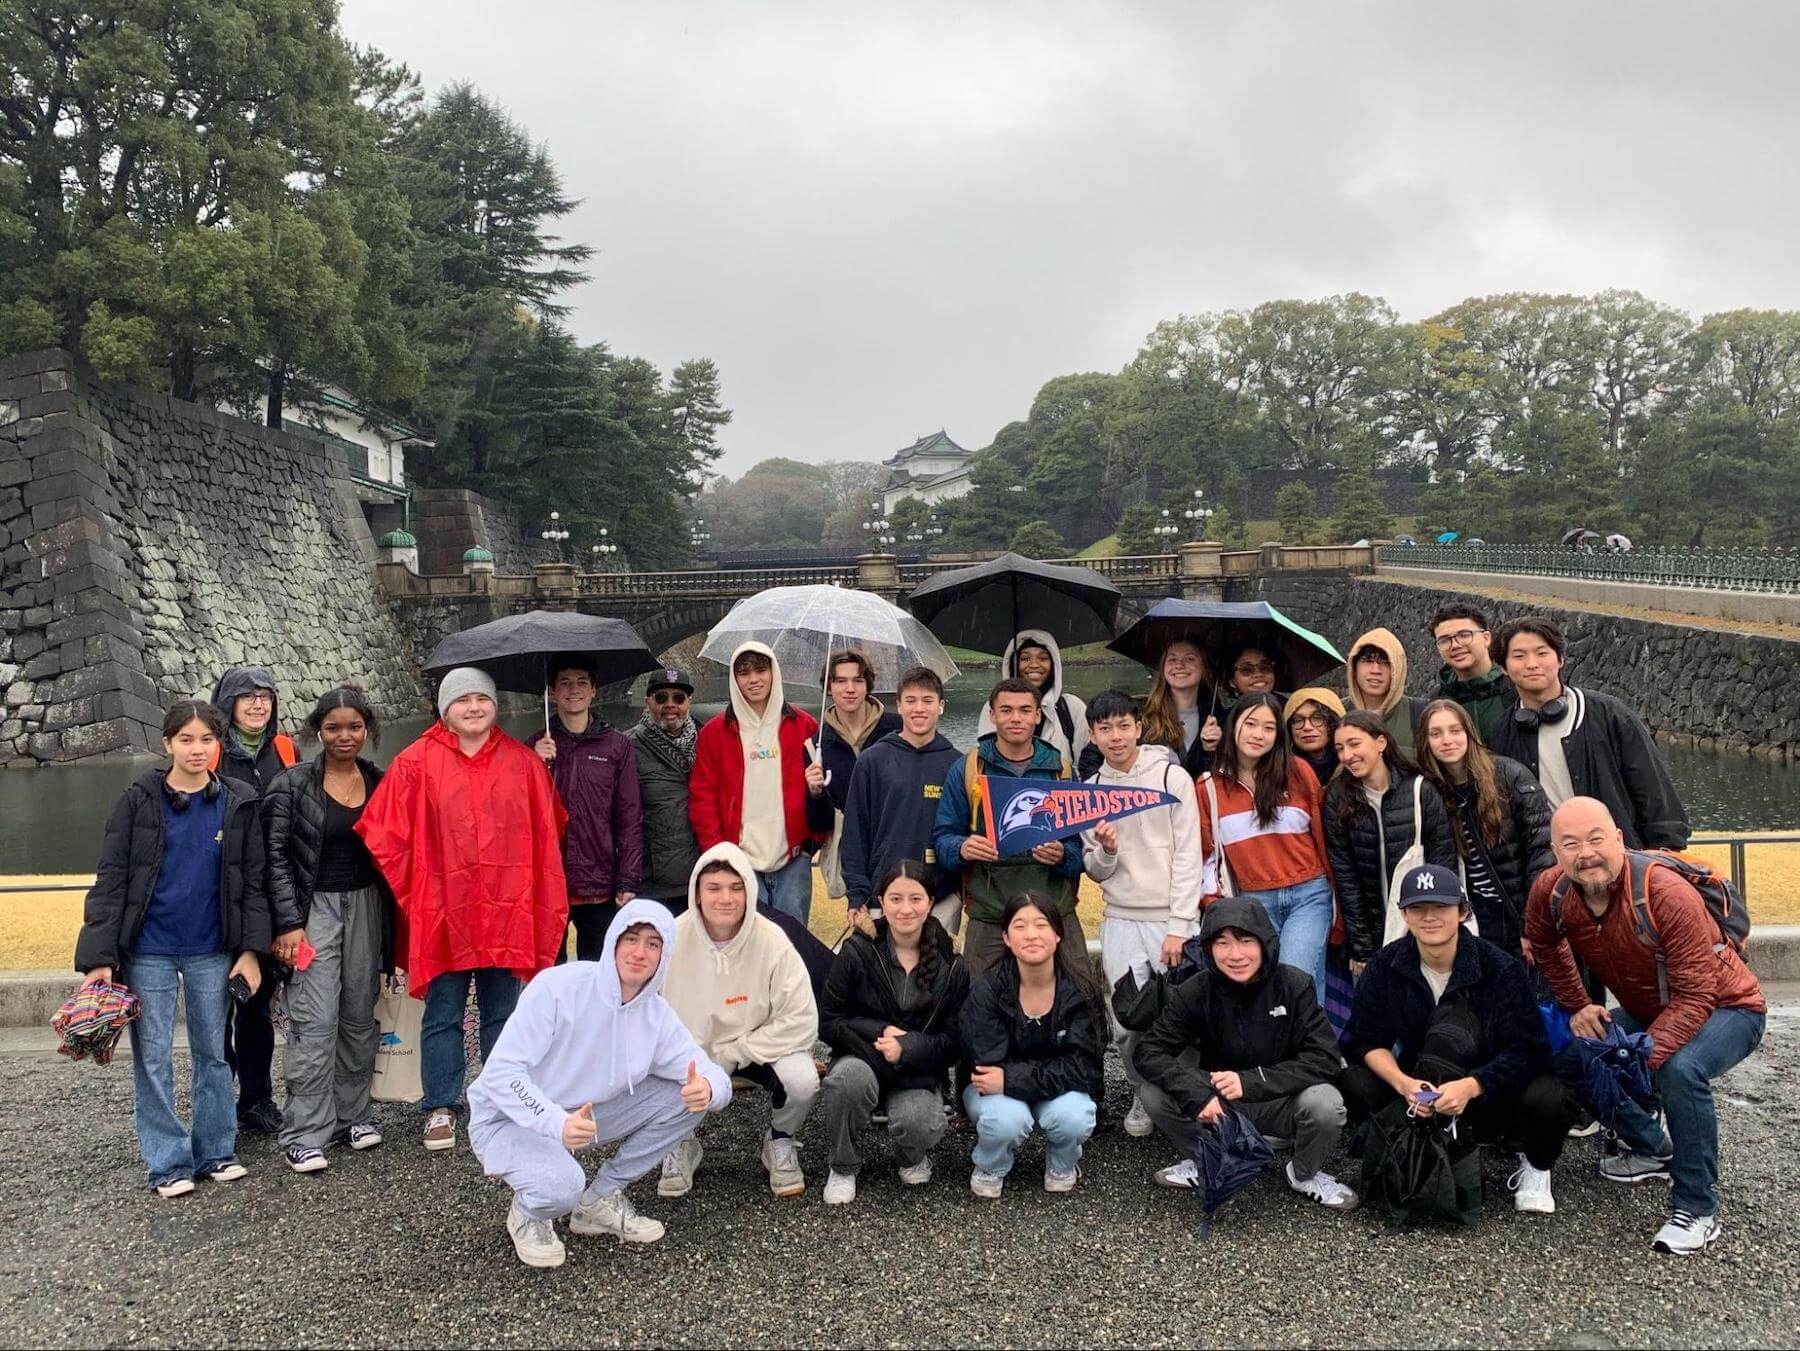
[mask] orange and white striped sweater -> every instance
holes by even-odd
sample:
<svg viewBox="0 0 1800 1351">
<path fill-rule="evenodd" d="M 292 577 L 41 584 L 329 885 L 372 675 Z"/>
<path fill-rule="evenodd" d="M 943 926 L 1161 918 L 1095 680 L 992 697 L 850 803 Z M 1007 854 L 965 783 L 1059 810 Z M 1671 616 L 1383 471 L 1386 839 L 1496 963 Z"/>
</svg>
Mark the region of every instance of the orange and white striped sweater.
<svg viewBox="0 0 1800 1351">
<path fill-rule="evenodd" d="M 1258 822 L 1252 792 L 1237 781 L 1226 782 L 1213 772 L 1203 775 L 1195 787 L 1200 820 L 1203 857 L 1211 859 L 1216 849 L 1208 793 L 1215 794 L 1224 857 L 1237 894 L 1294 886 L 1330 874 L 1324 834 L 1322 790 L 1312 768 L 1296 757 L 1292 761 L 1287 794 L 1269 822 Z M 1206 895 L 1203 900 L 1209 904 L 1217 895 Z"/>
</svg>

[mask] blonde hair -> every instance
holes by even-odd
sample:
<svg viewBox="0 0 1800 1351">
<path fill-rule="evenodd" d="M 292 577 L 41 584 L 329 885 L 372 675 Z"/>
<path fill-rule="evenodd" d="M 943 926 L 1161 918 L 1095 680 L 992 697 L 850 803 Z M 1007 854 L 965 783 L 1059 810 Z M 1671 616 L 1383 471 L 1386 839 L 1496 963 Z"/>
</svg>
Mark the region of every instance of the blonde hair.
<svg viewBox="0 0 1800 1351">
<path fill-rule="evenodd" d="M 1142 707 L 1143 738 L 1144 744 L 1160 744 L 1171 748 L 1179 755 L 1184 748 L 1184 734 L 1178 705 L 1163 672 L 1163 659 L 1159 657 L 1151 690 Z M 1198 644 L 1189 639 L 1176 639 L 1169 643 L 1183 642 L 1195 648 L 1200 662 L 1200 690 L 1204 691 L 1213 685 L 1208 658 Z"/>
</svg>

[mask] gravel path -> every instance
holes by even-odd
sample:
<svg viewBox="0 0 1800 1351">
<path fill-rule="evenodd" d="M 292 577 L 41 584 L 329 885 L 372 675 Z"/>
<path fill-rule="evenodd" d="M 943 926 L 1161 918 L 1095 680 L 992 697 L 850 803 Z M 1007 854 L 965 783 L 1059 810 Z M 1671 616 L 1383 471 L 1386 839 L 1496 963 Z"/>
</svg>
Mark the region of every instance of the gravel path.
<svg viewBox="0 0 1800 1351">
<path fill-rule="evenodd" d="M 1593 1179 L 1591 1143 L 1574 1141 L 1556 1173 L 1559 1213 L 1552 1219 L 1517 1217 L 1505 1198 L 1505 1165 L 1489 1160 L 1489 1216 L 1476 1231 L 1386 1235 L 1374 1213 L 1332 1217 L 1289 1194 L 1272 1171 L 1229 1207 L 1202 1244 L 1194 1198 L 1147 1185 L 1166 1150 L 1111 1128 L 1090 1147 L 1086 1177 L 1074 1196 L 1048 1197 L 1038 1185 L 1042 1156 L 1030 1146 L 1003 1201 L 979 1203 L 966 1192 L 967 1131 L 952 1130 L 931 1186 L 902 1192 L 877 1142 L 855 1206 L 827 1211 L 819 1199 L 825 1167 L 816 1114 L 804 1139 L 811 1186 L 801 1201 L 773 1201 L 754 1158 L 760 1126 L 749 1097 L 706 1128 L 707 1159 L 689 1199 L 661 1202 L 649 1183 L 635 1189 L 641 1208 L 669 1224 L 668 1238 L 651 1248 L 572 1238 L 568 1265 L 549 1273 L 518 1265 L 501 1224 L 507 1200 L 467 1153 L 424 1155 L 408 1110 L 383 1108 L 390 1143 L 362 1157 L 337 1152 L 326 1175 L 288 1175 L 266 1139 L 242 1142 L 250 1179 L 165 1203 L 144 1190 L 131 1132 L 129 1071 L 123 1061 L 106 1071 L 40 1054 L 0 1057 L 0 1345 L 964 1345 L 1800 1345 L 1800 1176 L 1793 1142 L 1800 1109 L 1800 1005 L 1786 1004 L 1772 1018 L 1763 1049 L 1724 1084 L 1724 1238 L 1704 1259 L 1659 1259 L 1647 1249 L 1666 1197 L 1660 1184 L 1623 1189 Z M 1114 1066 L 1113 1121 L 1126 1100 Z"/>
</svg>

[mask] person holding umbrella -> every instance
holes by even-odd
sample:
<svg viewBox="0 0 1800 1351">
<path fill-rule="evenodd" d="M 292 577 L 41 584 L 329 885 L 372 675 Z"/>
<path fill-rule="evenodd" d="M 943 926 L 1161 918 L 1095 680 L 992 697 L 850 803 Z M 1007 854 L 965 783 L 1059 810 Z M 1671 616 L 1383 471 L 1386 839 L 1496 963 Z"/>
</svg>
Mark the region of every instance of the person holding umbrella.
<svg viewBox="0 0 1800 1351">
<path fill-rule="evenodd" d="M 568 900 L 561 845 L 567 817 L 542 763 L 533 751 L 498 728 L 496 680 L 484 670 L 459 666 L 443 675 L 436 695 L 440 720 L 399 754 L 369 799 L 356 828 L 391 887 L 406 927 L 402 963 L 409 976 L 409 993 L 426 1001 L 420 1042 L 426 1150 L 453 1149 L 466 1068 L 462 1023 L 471 985 L 480 1012 L 480 1047 L 484 1062 L 491 1054 L 525 980 L 552 965 L 567 936 Z"/>
<path fill-rule="evenodd" d="M 765 642 L 745 641 L 731 653 L 730 708 L 702 728 L 697 738 L 694 770 L 690 785 L 689 813 L 696 840 L 704 852 L 723 842 L 741 847 L 756 872 L 759 890 L 774 908 L 807 923 L 811 906 L 811 854 L 831 834 L 834 812 L 826 790 L 825 772 L 812 753 L 819 726 L 809 714 L 785 701 L 781 668 Z"/>
<path fill-rule="evenodd" d="M 1019 632 L 1001 657 L 1003 675 L 1026 680 L 1039 695 L 1039 721 L 1034 735 L 1056 749 L 1078 773 L 1086 775 L 1097 770 L 1100 760 L 1097 748 L 1090 753 L 1090 737 L 1084 700 L 1063 691 L 1064 673 L 1060 649 L 1054 637 L 1043 629 L 1029 629 Z M 991 710 L 984 708 L 978 721 L 978 736 L 984 736 L 996 730 Z"/>
<path fill-rule="evenodd" d="M 570 821 L 563 842 L 571 921 L 576 932 L 576 956 L 581 961 L 599 960 L 607 930 L 619 907 L 634 897 L 644 872 L 643 813 L 635 751 L 625 735 L 593 715 L 592 708 L 598 689 L 595 661 L 577 652 L 554 656 L 548 664 L 548 688 L 556 710 L 547 731 L 534 748 L 547 765 Z"/>
</svg>

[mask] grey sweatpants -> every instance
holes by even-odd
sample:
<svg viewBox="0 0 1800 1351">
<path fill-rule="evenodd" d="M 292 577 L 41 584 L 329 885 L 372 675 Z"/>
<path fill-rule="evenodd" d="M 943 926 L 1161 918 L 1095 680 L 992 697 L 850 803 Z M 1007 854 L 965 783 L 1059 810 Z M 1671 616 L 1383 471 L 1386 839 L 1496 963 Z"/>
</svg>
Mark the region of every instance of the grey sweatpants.
<svg viewBox="0 0 1800 1351">
<path fill-rule="evenodd" d="M 1226 1105 L 1240 1112 L 1266 1136 L 1293 1142 L 1293 1176 L 1303 1181 L 1319 1173 L 1335 1148 L 1346 1120 L 1346 1108 L 1339 1090 L 1331 1084 L 1317 1084 L 1289 1097 L 1252 1102 L 1238 1101 Z M 1186 1158 L 1194 1157 L 1202 1127 L 1198 1121 L 1182 1112 L 1173 1099 L 1148 1080 L 1140 1082 L 1139 1097 L 1160 1133 Z M 1197 1066 L 1198 1054 L 1184 1051 L 1183 1059 L 1192 1054 Z"/>
<path fill-rule="evenodd" d="M 316 954 L 306 971 L 295 971 L 287 983 L 290 1023 L 283 1058 L 287 1095 L 280 1138 L 282 1145 L 327 1148 L 335 1131 L 372 1120 L 370 1092 L 379 1036 L 374 1010 L 378 993 L 381 937 L 380 895 L 374 887 L 346 893 L 321 892 L 314 895 L 304 931 Z"/>
<path fill-rule="evenodd" d="M 854 1176 L 864 1161 L 858 1144 L 878 1104 L 883 1104 L 888 1117 L 888 1129 L 900 1167 L 912 1167 L 920 1163 L 945 1134 L 946 1122 L 942 1094 L 928 1089 L 897 1089 L 882 1097 L 875 1071 L 865 1062 L 850 1055 L 835 1059 L 822 1085 L 830 1171 Z"/>
<path fill-rule="evenodd" d="M 569 1214 L 578 1204 L 617 1193 L 655 1167 L 682 1140 L 692 1135 L 704 1114 L 689 1112 L 680 1099 L 680 1083 L 655 1076 L 636 1085 L 634 1091 L 593 1106 L 597 1144 L 621 1142 L 589 1184 L 583 1165 L 560 1143 L 501 1116 L 471 1122 L 470 1143 L 486 1174 L 503 1180 L 514 1192 L 518 1208 L 530 1218 L 553 1220 Z"/>
</svg>

